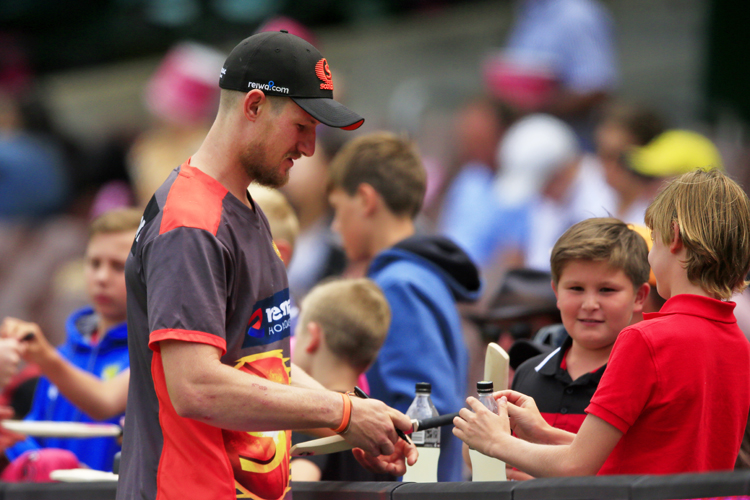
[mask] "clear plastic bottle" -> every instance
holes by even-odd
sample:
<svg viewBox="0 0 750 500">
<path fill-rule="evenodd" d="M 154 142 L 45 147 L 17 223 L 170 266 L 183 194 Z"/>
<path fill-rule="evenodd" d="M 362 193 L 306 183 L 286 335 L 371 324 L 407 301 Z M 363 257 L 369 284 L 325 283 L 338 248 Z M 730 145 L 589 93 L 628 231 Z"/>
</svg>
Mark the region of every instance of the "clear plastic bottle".
<svg viewBox="0 0 750 500">
<path fill-rule="evenodd" d="M 501 461 L 483 454 L 470 448 L 469 453 L 472 466 L 472 481 L 502 481 L 506 480 L 506 474 L 505 463 Z M 494 413 L 498 414 L 498 408 L 496 400 L 492 397 L 493 391 L 493 381 L 481 381 L 477 383 L 478 399 L 484 406 Z"/>
<path fill-rule="evenodd" d="M 403 479 L 407 482 L 437 482 L 437 468 L 440 450 L 440 429 L 436 428 L 412 433 L 410 437 L 414 444 L 418 447 L 419 455 L 418 461 L 414 466 L 408 467 Z M 411 419 L 422 419 L 434 417 L 439 415 L 430 397 L 432 384 L 425 382 L 416 383 L 416 394 L 415 398 L 405 414 Z"/>
</svg>

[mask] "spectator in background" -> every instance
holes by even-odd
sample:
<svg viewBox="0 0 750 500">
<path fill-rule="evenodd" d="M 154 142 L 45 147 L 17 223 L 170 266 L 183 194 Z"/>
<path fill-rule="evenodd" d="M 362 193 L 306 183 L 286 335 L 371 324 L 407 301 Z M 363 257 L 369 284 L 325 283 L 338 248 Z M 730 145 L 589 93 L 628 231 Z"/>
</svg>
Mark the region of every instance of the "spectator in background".
<svg viewBox="0 0 750 500">
<path fill-rule="evenodd" d="M 226 55 L 210 47 L 192 42 L 183 42 L 176 45 L 167 53 L 147 85 L 144 96 L 145 104 L 154 120 L 153 125 L 136 138 L 128 154 L 128 170 L 134 186 L 137 204 L 144 207 L 172 170 L 178 166 L 198 149 L 207 133 L 210 123 L 218 107 L 219 89 L 216 84 Z"/>
<path fill-rule="evenodd" d="M 387 335 L 391 317 L 390 309 L 387 301 L 379 287 L 369 279 L 361 278 L 326 282 L 313 288 L 302 303 L 302 311 L 295 335 L 296 342 L 292 355 L 294 363 L 328 389 L 344 393 L 352 391 L 361 376 L 374 361 Z M 396 477 L 386 474 L 378 474 L 365 470 L 349 452 L 340 452 L 332 454 L 295 459 L 291 461 L 292 476 L 298 481 L 394 481 Z M 293 444 L 307 440 L 295 431 L 293 435 Z"/>
<path fill-rule="evenodd" d="M 280 189 L 294 208 L 299 220 L 299 234 L 296 242 L 297 252 L 288 267 L 290 293 L 295 300 L 302 300 L 312 287 L 326 277 L 340 275 L 346 267 L 346 257 L 330 227 L 332 216 L 332 212 L 327 197 L 328 167 L 332 153 L 338 149 L 335 131 L 321 131 L 315 154 L 310 157 L 302 157 L 295 161 L 295 168 L 290 171 L 288 183 Z"/>
<path fill-rule="evenodd" d="M 665 130 L 663 120 L 656 112 L 644 106 L 625 103 L 614 103 L 606 107 L 595 131 L 596 147 L 596 154 L 602 166 L 607 182 L 616 193 L 617 201 L 613 216 L 628 223 L 644 224 L 645 210 L 655 195 L 655 190 L 659 185 L 629 169 L 623 159 L 631 149 L 647 145 Z"/>
<path fill-rule="evenodd" d="M 459 110 L 454 121 L 454 135 L 456 139 L 456 153 L 459 170 L 451 182 L 442 200 L 442 208 L 438 224 L 438 232 L 453 240 L 466 251 L 475 262 L 483 264 L 488 261 L 494 250 L 501 233 L 510 232 L 505 228 L 497 226 L 493 232 L 486 231 L 486 217 L 477 217 L 478 213 L 491 214 L 500 209 L 492 185 L 498 166 L 496 151 L 502 136 L 511 119 L 493 99 L 481 97 L 470 101 Z M 512 225 L 515 219 L 511 218 L 504 218 L 496 221 Z"/>
<path fill-rule="evenodd" d="M 501 168 L 495 182 L 496 193 L 500 202 L 509 212 L 525 218 L 522 233 L 517 235 L 498 234 L 498 247 L 502 248 L 508 241 L 520 243 L 523 252 L 525 268 L 548 270 L 550 252 L 556 240 L 572 225 L 593 216 L 605 216 L 611 213 L 614 202 L 613 192 L 606 183 L 600 167 L 591 157 L 584 155 L 571 128 L 560 120 L 549 115 L 535 114 L 521 119 L 509 129 L 499 147 L 498 155 Z"/>
<path fill-rule="evenodd" d="M 406 411 L 414 396 L 416 382 L 432 383 L 432 399 L 440 414 L 455 412 L 463 406 L 466 387 L 468 356 L 456 303 L 476 301 L 481 288 L 478 270 L 468 256 L 451 241 L 443 237 L 415 235 L 414 221 L 421 207 L 426 187 L 426 173 L 419 156 L 412 144 L 389 133 L 375 133 L 354 139 L 343 147 L 330 166 L 330 200 L 335 212 L 332 228 L 341 235 L 348 259 L 357 262 L 369 262 L 368 276 L 382 288 L 392 310 L 392 320 L 388 335 L 377 359 L 367 373 L 372 396 L 401 411 Z M 445 427 L 441 435 L 441 450 L 438 468 L 438 481 L 459 481 L 463 479 L 461 445 Z"/>
<path fill-rule="evenodd" d="M 586 150 L 593 150 L 593 128 L 595 111 L 603 104 L 616 86 L 618 77 L 612 20 L 608 11 L 597 0 L 517 0 L 517 18 L 502 52 L 487 59 L 484 70 L 486 85 L 495 96 L 522 111 L 551 113 L 565 120 L 574 127 Z"/>
<path fill-rule="evenodd" d="M 89 377 L 87 372 L 105 380 L 119 379 L 127 387 L 127 379 L 117 375 L 129 367 L 126 320 L 126 297 L 124 267 L 140 218 L 140 213 L 132 209 L 110 212 L 97 219 L 91 224 L 85 269 L 86 285 L 93 306 L 72 313 L 67 323 L 68 335 L 66 342 L 58 351 L 51 348 L 37 325 L 13 318 L 6 318 L 0 328 L 0 336 L 19 339 L 30 332 L 35 335 L 21 344 L 21 354 L 26 360 L 38 363 L 48 378 L 42 378 L 37 385 L 33 407 L 26 420 L 46 420 L 92 422 L 91 416 L 83 414 L 73 403 L 99 417 L 97 403 L 88 399 L 85 391 L 69 389 L 75 380 Z M 112 469 L 114 455 L 120 448 L 115 438 L 70 439 L 62 438 L 28 439 L 4 451 L 8 461 L 24 460 L 33 452 L 42 448 L 55 448 L 66 450 L 80 462 L 91 468 L 108 471 Z M 30 479 L 23 475 L 24 468 L 10 467 L 21 476 L 2 478 L 8 480 Z M 59 394 L 58 385 L 65 388 L 66 398 Z M 115 416 L 110 422 L 119 423 L 120 416 Z"/>
</svg>

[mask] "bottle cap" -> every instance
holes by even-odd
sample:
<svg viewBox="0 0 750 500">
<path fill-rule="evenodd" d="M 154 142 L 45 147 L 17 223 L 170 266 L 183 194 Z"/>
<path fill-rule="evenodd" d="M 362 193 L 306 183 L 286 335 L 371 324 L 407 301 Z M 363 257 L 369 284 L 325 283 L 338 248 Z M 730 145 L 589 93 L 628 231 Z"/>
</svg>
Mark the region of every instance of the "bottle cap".
<svg viewBox="0 0 750 500">
<path fill-rule="evenodd" d="M 477 391 L 478 393 L 482 393 L 493 392 L 493 382 L 491 381 L 481 381 L 477 382 Z"/>
<path fill-rule="evenodd" d="M 419 382 L 421 383 L 416 383 L 416 392 L 419 393 L 431 393 L 431 384 L 428 382 Z"/>
</svg>

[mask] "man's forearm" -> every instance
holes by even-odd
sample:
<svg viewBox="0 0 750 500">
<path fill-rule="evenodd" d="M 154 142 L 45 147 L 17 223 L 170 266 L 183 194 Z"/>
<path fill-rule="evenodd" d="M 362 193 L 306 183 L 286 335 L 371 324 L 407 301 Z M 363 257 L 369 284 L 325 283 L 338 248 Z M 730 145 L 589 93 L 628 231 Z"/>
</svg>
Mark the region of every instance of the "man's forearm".
<svg viewBox="0 0 750 500">
<path fill-rule="evenodd" d="M 492 450 L 492 456 L 501 460 L 535 477 L 552 477 L 590 475 L 595 474 L 598 470 L 589 470 L 572 455 L 570 444 L 560 445 L 548 445 L 531 443 L 509 436 L 506 443 Z"/>
</svg>

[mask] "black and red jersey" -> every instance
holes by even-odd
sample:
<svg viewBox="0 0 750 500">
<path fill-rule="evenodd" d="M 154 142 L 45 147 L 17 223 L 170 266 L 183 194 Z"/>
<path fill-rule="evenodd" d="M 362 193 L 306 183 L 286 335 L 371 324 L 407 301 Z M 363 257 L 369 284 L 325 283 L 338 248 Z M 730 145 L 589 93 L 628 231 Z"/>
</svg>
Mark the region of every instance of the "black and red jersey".
<svg viewBox="0 0 750 500">
<path fill-rule="evenodd" d="M 213 499 L 250 498 L 269 500 L 283 499 L 289 490 L 289 432 L 233 432 L 177 415 L 167 392 L 159 345 L 161 340 L 172 339 L 211 345 L 222 351 L 222 363 L 279 383 L 290 384 L 289 338 L 290 334 L 290 299 L 285 268 L 272 241 L 268 222 L 257 205 L 254 211 L 226 190 L 220 183 L 187 162 L 173 172 L 148 204 L 126 266 L 129 342 L 131 374 L 117 499 Z"/>
</svg>

